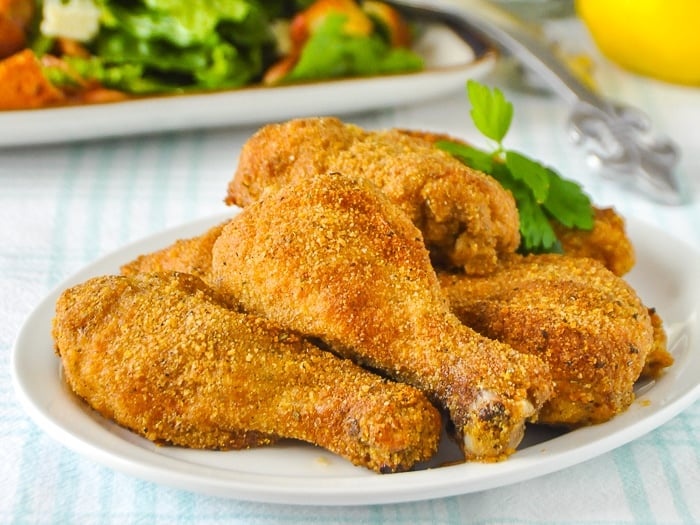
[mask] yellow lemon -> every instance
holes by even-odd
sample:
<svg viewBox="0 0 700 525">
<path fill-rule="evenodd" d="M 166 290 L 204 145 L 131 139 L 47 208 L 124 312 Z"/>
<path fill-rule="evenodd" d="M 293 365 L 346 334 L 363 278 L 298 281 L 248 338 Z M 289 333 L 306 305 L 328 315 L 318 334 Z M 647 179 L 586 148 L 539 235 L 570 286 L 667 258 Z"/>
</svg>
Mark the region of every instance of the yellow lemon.
<svg viewBox="0 0 700 525">
<path fill-rule="evenodd" d="M 670 82 L 692 85 L 700 85 L 700 0 L 576 0 L 577 12 L 590 31 L 592 37 L 602 52 L 609 58 L 629 70 Z"/>
</svg>

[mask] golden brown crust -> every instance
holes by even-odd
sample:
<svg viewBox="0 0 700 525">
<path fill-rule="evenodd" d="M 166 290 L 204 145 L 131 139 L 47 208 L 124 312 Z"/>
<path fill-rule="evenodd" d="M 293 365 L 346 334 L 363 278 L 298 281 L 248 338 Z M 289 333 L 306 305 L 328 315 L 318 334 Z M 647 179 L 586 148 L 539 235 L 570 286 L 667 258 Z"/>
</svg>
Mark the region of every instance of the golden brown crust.
<svg viewBox="0 0 700 525">
<path fill-rule="evenodd" d="M 320 118 L 316 119 L 300 119 L 278 124 L 263 126 L 246 142 L 241 150 L 235 175 L 229 183 L 227 196 L 224 202 L 244 207 L 251 204 L 265 194 L 278 191 L 281 187 L 297 178 L 310 177 L 315 174 L 333 171 L 329 164 L 337 153 L 346 149 L 358 138 L 363 138 L 367 133 L 359 128 L 345 124 L 336 118 Z"/>
<path fill-rule="evenodd" d="M 212 249 L 225 224 L 221 223 L 212 227 L 203 234 L 199 236 L 187 239 L 180 239 L 166 248 L 150 253 L 141 255 L 134 260 L 121 266 L 120 270 L 123 275 L 134 275 L 140 273 L 146 273 L 168 271 L 175 271 L 195 275 L 209 284 L 210 280 Z"/>
<path fill-rule="evenodd" d="M 625 231 L 624 219 L 611 208 L 594 208 L 594 225 L 591 231 L 567 228 L 556 222 L 551 223 L 566 255 L 578 257 L 586 257 L 595 259 L 601 262 L 611 271 L 618 276 L 622 276 L 631 270 L 635 262 L 635 255 L 633 246 Z"/>
<path fill-rule="evenodd" d="M 291 181 L 305 181 L 319 173 L 338 172 L 372 181 L 399 206 L 422 232 L 427 247 L 439 262 L 464 268 L 469 273 L 483 274 L 494 268 L 499 258 L 516 250 L 520 242 L 518 213 L 512 195 L 489 176 L 467 167 L 419 136 L 396 130 L 368 132 L 333 117 L 295 120 L 263 127 L 244 145 L 236 172 L 229 186 L 226 202 L 244 207 L 266 194 L 277 191 Z"/>
<path fill-rule="evenodd" d="M 323 446 L 359 464 L 383 473 L 404 470 L 434 454 L 440 436 L 440 415 L 422 393 L 407 385 L 392 383 L 315 347 L 305 340 L 263 319 L 230 311 L 220 297 L 195 276 L 169 273 L 96 278 L 64 292 L 58 301 L 53 333 L 69 386 L 98 412 L 152 440 L 199 448 L 240 448 L 272 442 L 276 436 L 296 438 Z"/>
<path fill-rule="evenodd" d="M 654 329 L 647 310 L 630 286 L 595 260 L 559 255 L 533 255 L 525 257 L 515 257 L 494 274 L 481 278 L 450 274 L 441 274 L 441 284 L 455 314 L 466 324 L 484 335 L 506 342 L 521 351 L 540 356 L 549 364 L 556 385 L 554 394 L 541 410 L 538 421 L 554 425 L 577 426 L 603 422 L 627 408 L 634 398 L 633 387 L 654 345 Z"/>
<path fill-rule="evenodd" d="M 592 258 L 601 262 L 616 275 L 621 276 L 630 271 L 635 262 L 635 255 L 633 246 L 626 233 L 624 219 L 611 208 L 599 208 L 594 206 L 594 222 L 592 230 L 583 230 L 576 228 L 569 228 L 556 221 L 551 221 L 552 226 L 562 246 L 563 252 L 567 255 Z M 464 141 L 446 134 L 426 131 L 401 129 L 402 133 L 421 138 L 433 144 L 439 141 L 447 141 L 462 144 L 468 144 Z"/>
<path fill-rule="evenodd" d="M 269 318 L 289 328 L 321 339 L 334 350 L 397 380 L 419 387 L 449 412 L 468 459 L 500 459 L 513 452 L 522 435 L 525 420 L 533 417 L 552 389 L 547 369 L 537 357 L 519 354 L 507 345 L 486 339 L 461 324 L 448 309 L 420 233 L 407 216 L 368 180 L 336 174 L 322 174 L 288 185 L 249 206 L 227 224 L 213 248 L 213 284 L 223 293 L 235 296 L 247 310 Z"/>
<path fill-rule="evenodd" d="M 654 332 L 654 345 L 647 357 L 644 368 L 641 373 L 641 377 L 656 379 L 662 374 L 664 370 L 673 364 L 674 360 L 668 349 L 667 342 L 667 336 L 664 328 L 662 319 L 654 309 L 650 308 L 649 311 L 650 318 Z"/>
</svg>

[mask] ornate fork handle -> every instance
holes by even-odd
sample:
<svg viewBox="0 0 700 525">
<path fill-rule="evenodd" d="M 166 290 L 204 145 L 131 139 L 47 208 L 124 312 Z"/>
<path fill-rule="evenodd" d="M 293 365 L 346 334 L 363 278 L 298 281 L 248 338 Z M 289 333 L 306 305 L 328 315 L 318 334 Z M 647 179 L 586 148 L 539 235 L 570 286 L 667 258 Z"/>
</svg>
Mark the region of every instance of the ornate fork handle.
<svg viewBox="0 0 700 525">
<path fill-rule="evenodd" d="M 673 171 L 679 159 L 678 149 L 669 140 L 652 136 L 649 118 L 638 109 L 618 104 L 611 104 L 609 111 L 604 111 L 597 107 L 584 102 L 579 102 L 574 105 L 570 118 L 570 126 L 574 140 L 578 143 L 589 143 L 589 155 L 598 164 L 629 179 L 629 184 L 636 184 L 638 188 L 658 201 L 669 204 L 677 204 L 681 202 L 681 192 Z M 603 171 L 607 176 L 610 172 Z"/>
<path fill-rule="evenodd" d="M 589 149 L 590 154 L 606 175 L 621 174 L 627 183 L 635 187 L 653 199 L 666 204 L 679 204 L 684 200 L 675 171 L 680 155 L 677 146 L 668 139 L 653 136 L 649 119 L 638 109 L 613 103 L 599 96 L 577 78 L 532 28 L 506 11 L 484 0 L 468 0 L 463 7 L 444 1 L 390 0 L 386 2 L 419 19 L 440 21 L 450 27 L 469 43 L 473 43 L 475 33 L 514 56 L 519 62 L 533 71 L 554 91 L 572 106 L 569 124 L 574 140 Z"/>
</svg>

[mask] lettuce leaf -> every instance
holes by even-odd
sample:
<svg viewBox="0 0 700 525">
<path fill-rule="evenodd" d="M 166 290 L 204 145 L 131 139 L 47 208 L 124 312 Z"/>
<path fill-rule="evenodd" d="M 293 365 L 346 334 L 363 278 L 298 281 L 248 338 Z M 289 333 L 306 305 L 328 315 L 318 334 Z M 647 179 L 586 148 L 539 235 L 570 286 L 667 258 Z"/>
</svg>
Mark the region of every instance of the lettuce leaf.
<svg viewBox="0 0 700 525">
<path fill-rule="evenodd" d="M 183 47 L 210 42 L 217 35 L 216 30 L 218 24 L 224 21 L 243 22 L 253 9 L 253 4 L 246 0 L 190 0 L 186 2 L 181 0 L 143 0 L 143 2 L 122 2 L 103 0 L 101 4 L 103 13 L 102 20 L 103 26 L 129 34 L 138 39 L 145 40 L 159 39 Z"/>
<path fill-rule="evenodd" d="M 420 70 L 423 66 L 423 60 L 419 55 L 405 48 L 393 48 L 377 34 L 367 36 L 349 35 L 344 32 L 345 16 L 341 14 L 332 14 L 327 17 L 306 43 L 298 62 L 284 81 L 296 81 L 353 76 L 367 76 Z"/>
<path fill-rule="evenodd" d="M 274 39 L 270 27 L 270 14 L 262 3 L 252 0 L 98 0 L 102 13 L 101 31 L 89 45 L 93 57 L 88 60 L 73 60 L 73 66 L 108 87 L 135 94 L 185 91 L 239 87 L 254 81 L 261 76 L 265 65 L 265 58 L 274 50 Z"/>
</svg>

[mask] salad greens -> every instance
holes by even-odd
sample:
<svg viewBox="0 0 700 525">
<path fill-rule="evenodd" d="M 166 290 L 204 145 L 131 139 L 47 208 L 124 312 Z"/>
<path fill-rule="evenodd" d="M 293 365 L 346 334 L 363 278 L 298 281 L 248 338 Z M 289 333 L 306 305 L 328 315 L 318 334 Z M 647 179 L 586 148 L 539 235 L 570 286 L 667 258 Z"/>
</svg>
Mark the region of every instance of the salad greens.
<svg viewBox="0 0 700 525">
<path fill-rule="evenodd" d="M 298 63 L 286 78 L 288 82 L 352 76 L 364 76 L 412 71 L 417 71 L 423 68 L 423 60 L 419 55 L 405 48 L 399 47 L 393 48 L 377 33 L 366 36 L 346 34 L 343 30 L 345 16 L 339 14 L 328 16 L 316 30 L 304 47 Z"/>
<path fill-rule="evenodd" d="M 495 148 L 489 152 L 469 145 L 447 141 L 439 141 L 436 146 L 451 154 L 467 165 L 491 175 L 505 188 L 513 194 L 520 215 L 521 253 L 560 252 L 561 247 L 550 221 L 554 220 L 567 227 L 588 230 L 593 228 L 593 208 L 590 200 L 577 183 L 563 178 L 552 169 L 515 151 L 504 148 L 503 142 L 513 118 L 513 107 L 498 88 L 491 89 L 471 79 L 467 84 L 467 94 L 472 106 L 471 117 L 477 129 L 487 138 L 495 143 Z"/>
<path fill-rule="evenodd" d="M 84 78 L 97 80 L 107 87 L 137 94 L 231 87 L 237 87 L 251 82 L 261 74 L 266 56 L 273 53 L 275 42 L 270 26 L 270 18 L 277 15 L 279 8 L 272 9 L 254 0 L 140 0 L 94 0 L 100 11 L 100 30 L 94 38 L 85 44 L 92 55 L 86 58 L 77 56 L 63 57 L 73 70 Z M 61 83 L 54 70 L 52 80 Z M 70 81 L 66 72 L 65 81 Z"/>
<path fill-rule="evenodd" d="M 191 91 L 239 87 L 260 81 L 266 69 L 280 58 L 277 36 L 273 30 L 273 21 L 280 19 L 289 19 L 313 2 L 309 0 L 90 0 L 99 11 L 99 32 L 83 44 L 90 56 L 62 55 L 62 60 L 70 67 L 46 66 L 46 76 L 58 87 L 70 88 L 78 79 L 93 80 L 106 87 L 132 94 L 176 93 Z M 393 48 L 380 31 L 367 35 L 347 35 L 343 30 L 344 14 L 330 14 L 310 37 L 295 68 L 281 81 L 286 82 L 344 76 L 412 71 L 423 67 L 420 57 L 407 49 Z M 32 46 L 37 54 L 49 52 L 53 41 L 50 36 L 37 33 Z M 62 5 L 79 4 L 78 0 L 62 0 Z"/>
</svg>

